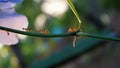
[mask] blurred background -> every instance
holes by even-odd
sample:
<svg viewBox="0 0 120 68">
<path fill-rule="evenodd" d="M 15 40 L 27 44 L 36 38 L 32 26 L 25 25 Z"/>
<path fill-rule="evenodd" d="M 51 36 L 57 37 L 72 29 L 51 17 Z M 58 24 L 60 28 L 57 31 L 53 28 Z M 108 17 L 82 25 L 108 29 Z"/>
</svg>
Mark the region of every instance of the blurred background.
<svg viewBox="0 0 120 68">
<path fill-rule="evenodd" d="M 20 42 L 14 46 L 10 46 L 2 45 L 0 43 L 0 68 L 89 68 L 120 68 L 120 58 L 119 60 L 120 54 L 119 52 L 120 50 L 119 42 L 109 41 L 97 39 L 89 38 L 85 38 L 83 37 L 78 40 L 76 44 L 76 47 L 74 49 L 72 46 L 73 37 L 61 38 L 43 38 L 27 36 L 20 36 Z M 78 22 L 76 18 L 71 10 L 64 0 L 24 0 L 23 4 L 18 4 L 16 7 L 16 11 L 21 14 L 23 14 L 27 16 L 29 21 L 29 28 L 36 32 L 37 32 L 42 29 L 47 29 L 52 34 L 58 34 L 67 33 L 67 30 L 71 27 L 79 27 Z M 85 32 L 93 34 L 97 34 L 106 36 L 115 37 L 119 37 L 120 29 L 120 9 L 119 11 L 120 1 L 118 0 L 71 0 L 75 6 L 81 18 L 82 24 L 82 31 Z"/>
</svg>

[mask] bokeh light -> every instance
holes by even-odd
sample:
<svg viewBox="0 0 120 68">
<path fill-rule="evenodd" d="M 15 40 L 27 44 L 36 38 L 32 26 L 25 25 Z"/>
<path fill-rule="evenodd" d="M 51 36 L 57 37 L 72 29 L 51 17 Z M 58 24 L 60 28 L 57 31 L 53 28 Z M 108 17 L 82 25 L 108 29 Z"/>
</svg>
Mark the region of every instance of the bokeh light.
<svg viewBox="0 0 120 68">
<path fill-rule="evenodd" d="M 35 21 L 35 28 L 38 30 L 43 29 L 47 19 L 47 16 L 45 14 L 41 14 L 38 16 L 37 17 Z"/>
<path fill-rule="evenodd" d="M 65 0 L 45 0 L 41 7 L 42 11 L 50 15 L 50 16 L 54 16 L 57 17 L 61 16 L 67 11 L 68 7 L 66 3 L 65 4 Z"/>
</svg>

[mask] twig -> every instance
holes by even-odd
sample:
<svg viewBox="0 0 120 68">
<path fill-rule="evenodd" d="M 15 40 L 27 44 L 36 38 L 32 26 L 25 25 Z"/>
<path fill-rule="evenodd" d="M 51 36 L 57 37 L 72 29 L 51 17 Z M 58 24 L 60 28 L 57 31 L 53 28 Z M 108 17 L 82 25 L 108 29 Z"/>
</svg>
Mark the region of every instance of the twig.
<svg viewBox="0 0 120 68">
<path fill-rule="evenodd" d="M 120 38 L 115 38 L 104 36 L 91 34 L 86 33 L 78 31 L 70 33 L 60 34 L 43 34 L 35 32 L 27 32 L 18 30 L 5 27 L 0 26 L 0 27 L 1 30 L 5 30 L 16 33 L 26 35 L 37 37 L 50 38 L 60 37 L 64 37 L 77 36 L 89 37 L 94 38 L 102 39 L 107 40 L 116 41 L 120 42 Z"/>
</svg>

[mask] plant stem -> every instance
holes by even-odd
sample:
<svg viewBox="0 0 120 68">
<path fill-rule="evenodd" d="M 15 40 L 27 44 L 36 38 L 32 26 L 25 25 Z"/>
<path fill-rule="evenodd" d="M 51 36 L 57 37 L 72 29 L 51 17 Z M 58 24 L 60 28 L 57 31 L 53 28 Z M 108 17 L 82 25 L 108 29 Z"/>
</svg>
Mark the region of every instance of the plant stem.
<svg viewBox="0 0 120 68">
<path fill-rule="evenodd" d="M 81 22 L 80 17 L 73 4 L 70 0 L 67 0 L 67 2 L 71 9 L 75 15 L 79 23 L 79 30 L 81 27 Z"/>
<path fill-rule="evenodd" d="M 22 31 L 18 30 L 5 27 L 1 26 L 0 25 L 0 29 L 3 30 L 4 30 L 16 33 L 26 35 L 38 37 L 47 37 L 45 38 L 52 37 L 64 37 L 73 36 L 77 33 L 75 32 L 71 33 L 59 34 L 44 34 L 37 32 L 30 32 Z"/>
<path fill-rule="evenodd" d="M 104 36 L 91 34 L 86 33 L 82 32 L 78 32 L 77 35 L 79 36 L 88 37 L 101 39 L 108 40 L 116 41 L 120 42 L 120 38 L 115 38 Z"/>
<path fill-rule="evenodd" d="M 26 35 L 37 37 L 50 38 L 54 37 L 52 38 L 59 37 L 64 37 L 75 36 L 79 36 L 88 37 L 102 39 L 107 40 L 116 41 L 120 42 L 120 38 L 113 38 L 99 35 L 90 34 L 82 32 L 77 31 L 72 33 L 58 34 L 43 34 L 36 32 L 27 32 L 13 29 L 0 26 L 1 31 L 2 30 L 5 30 L 16 33 Z"/>
</svg>

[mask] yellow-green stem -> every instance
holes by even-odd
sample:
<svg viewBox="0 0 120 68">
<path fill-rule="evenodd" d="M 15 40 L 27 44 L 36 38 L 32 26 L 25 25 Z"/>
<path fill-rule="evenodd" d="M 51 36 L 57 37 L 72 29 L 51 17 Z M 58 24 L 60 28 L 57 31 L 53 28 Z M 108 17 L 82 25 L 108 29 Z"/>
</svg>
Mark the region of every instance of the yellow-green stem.
<svg viewBox="0 0 120 68">
<path fill-rule="evenodd" d="M 71 1 L 72 0 L 66 0 L 66 1 L 75 15 L 79 23 L 79 30 L 81 27 L 81 22 L 80 17 L 73 4 Z"/>
</svg>

